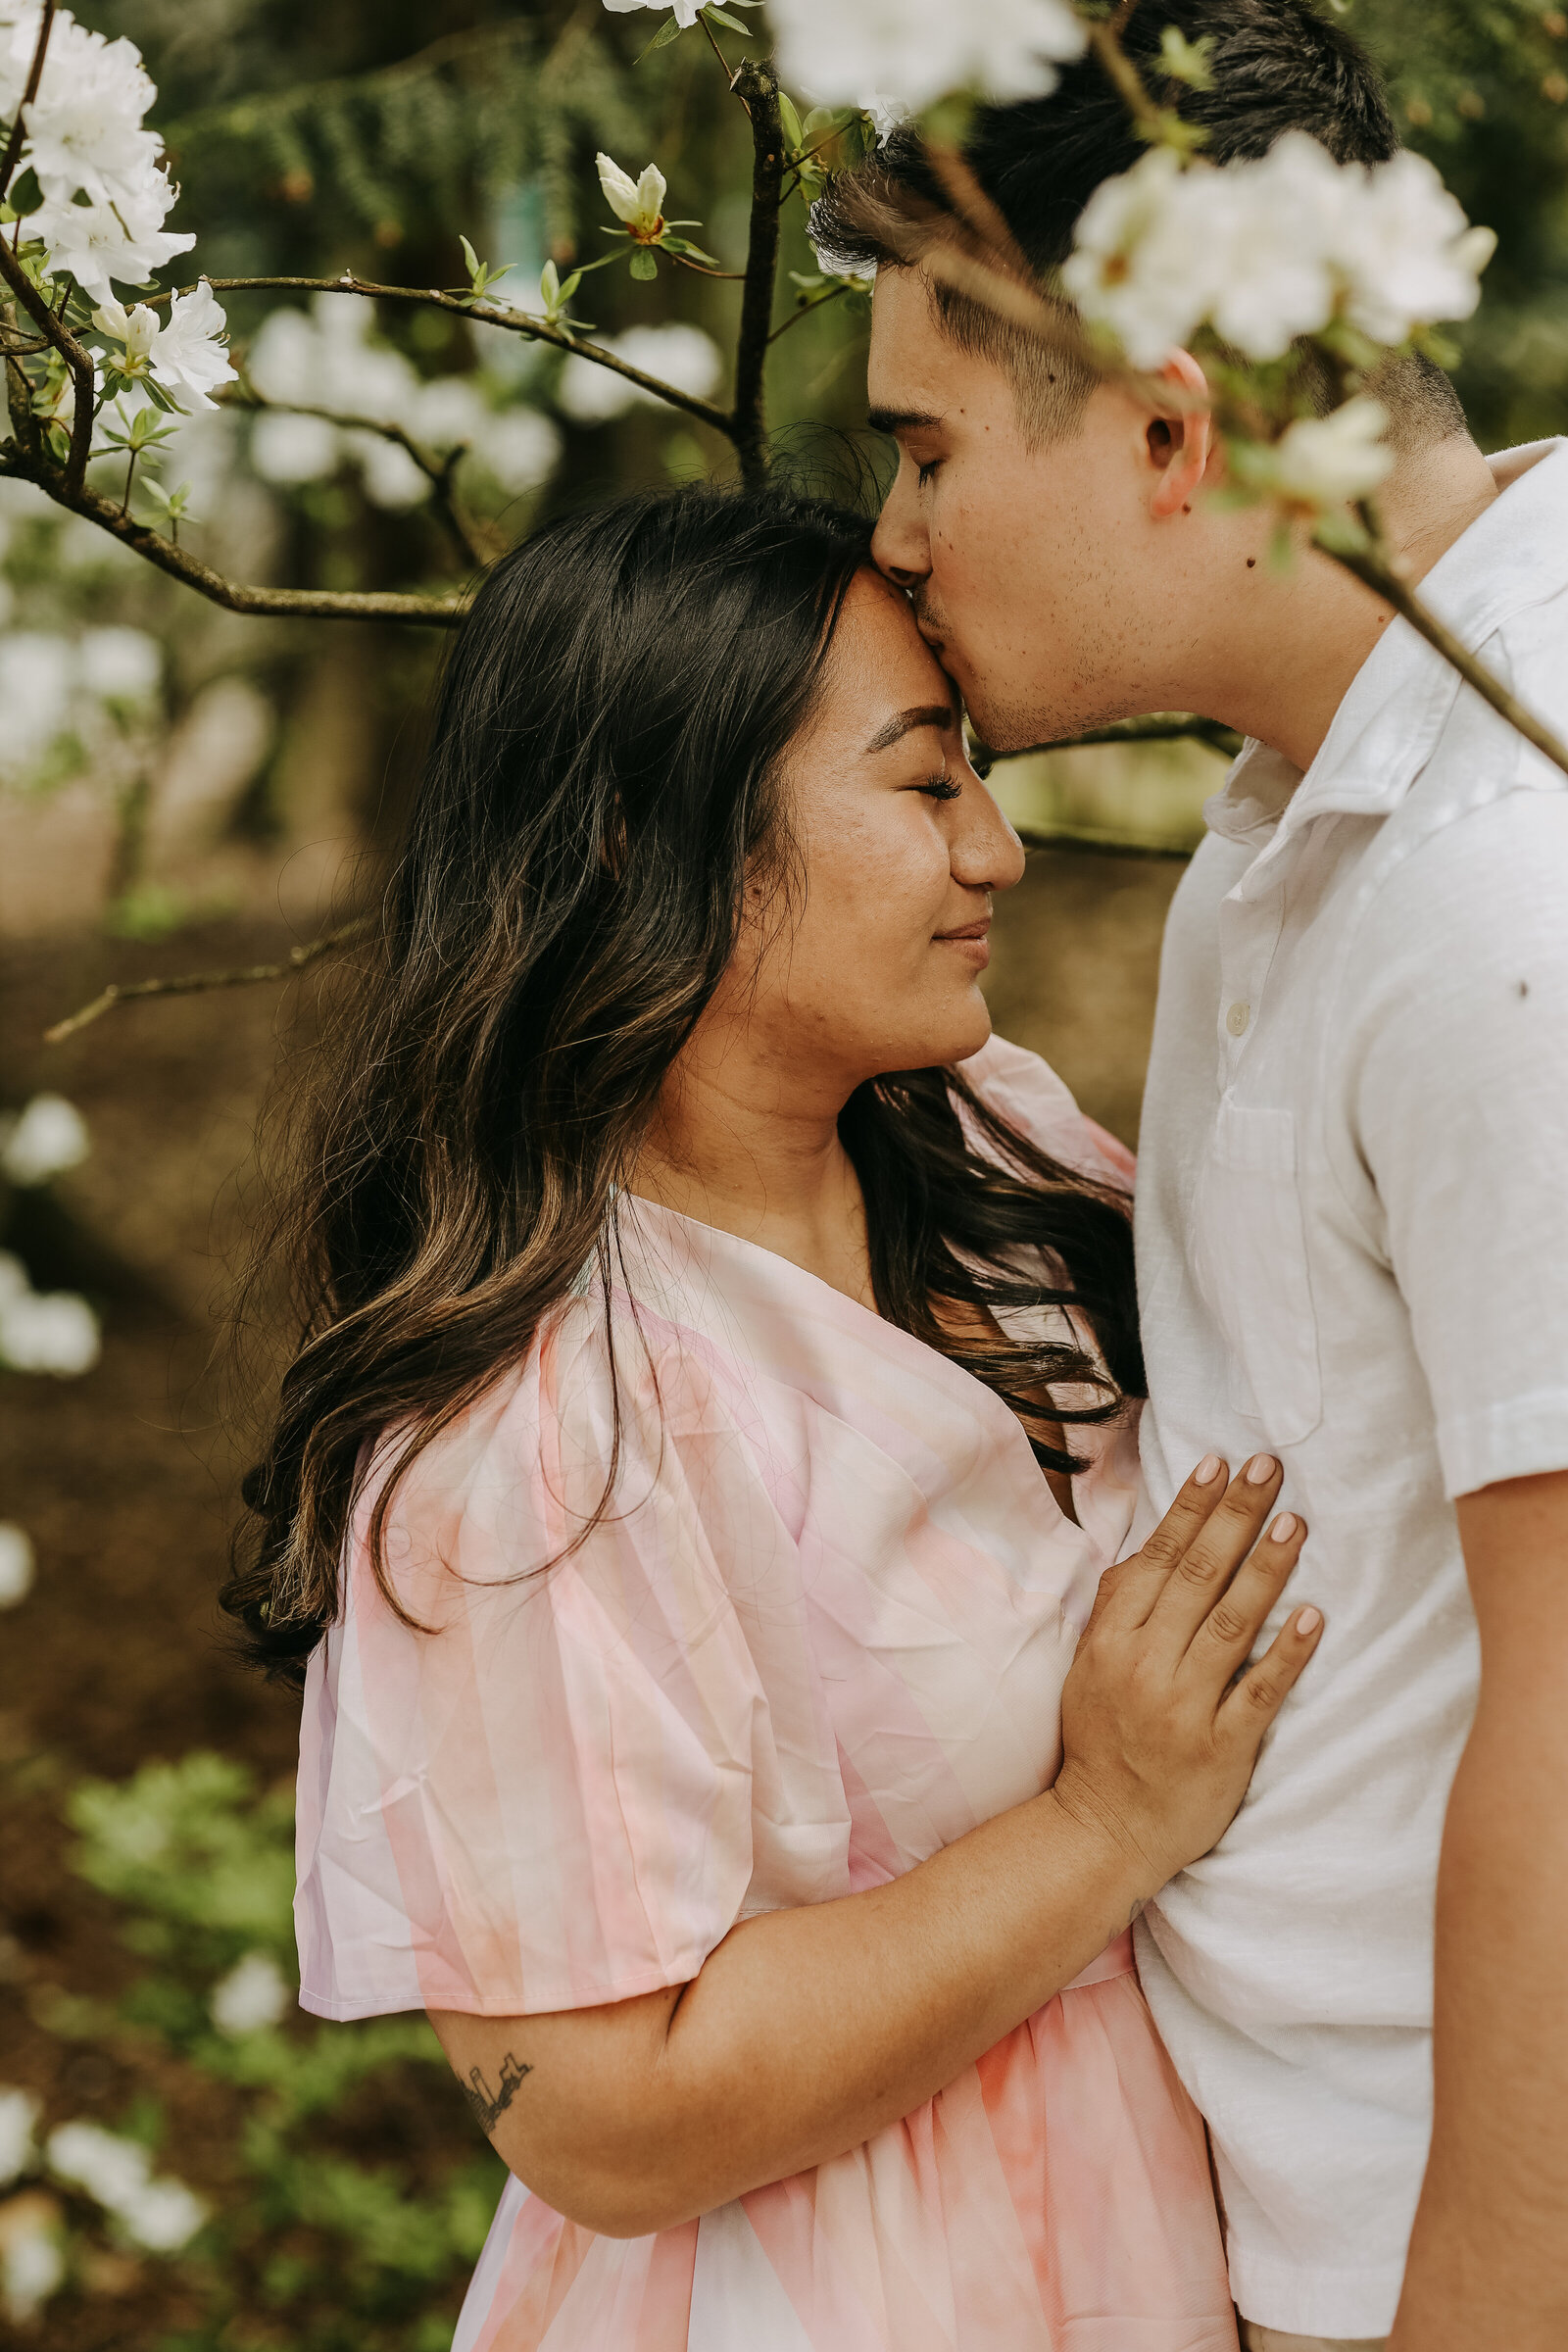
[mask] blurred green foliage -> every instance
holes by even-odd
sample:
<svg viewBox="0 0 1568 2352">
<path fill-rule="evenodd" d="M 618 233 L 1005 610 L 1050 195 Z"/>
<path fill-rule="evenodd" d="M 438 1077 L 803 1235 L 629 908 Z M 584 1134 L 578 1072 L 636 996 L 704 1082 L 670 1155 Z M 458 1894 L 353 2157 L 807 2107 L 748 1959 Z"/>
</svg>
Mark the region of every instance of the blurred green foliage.
<svg viewBox="0 0 1568 2352">
<path fill-rule="evenodd" d="M 246 2352 L 286 2339 L 293 2352 L 442 2352 L 506 2176 L 498 2159 L 478 2147 L 436 2039 L 421 2016 L 347 2025 L 308 2024 L 293 2012 L 293 1791 L 259 1790 L 245 1766 L 200 1751 L 173 1764 L 150 1763 L 124 1783 L 81 1782 L 68 1799 L 78 1872 L 122 1910 L 123 1940 L 150 1963 L 110 2018 L 79 2002 L 51 2022 L 74 2038 L 116 2034 L 151 2039 L 224 2101 L 234 2142 L 227 2170 L 197 2184 L 214 2205 L 213 2219 L 172 2264 L 205 2315 L 199 2328 L 164 2337 L 155 2352 Z M 215 2022 L 215 1986 L 258 1955 L 279 1973 L 289 2003 L 275 2022 Z M 158 2136 L 160 2117 L 144 2110 L 122 2119 L 128 2136 Z M 397 2152 L 369 2160 L 355 2151 L 380 2140 Z M 404 2131 L 383 2128 L 403 2109 Z"/>
</svg>

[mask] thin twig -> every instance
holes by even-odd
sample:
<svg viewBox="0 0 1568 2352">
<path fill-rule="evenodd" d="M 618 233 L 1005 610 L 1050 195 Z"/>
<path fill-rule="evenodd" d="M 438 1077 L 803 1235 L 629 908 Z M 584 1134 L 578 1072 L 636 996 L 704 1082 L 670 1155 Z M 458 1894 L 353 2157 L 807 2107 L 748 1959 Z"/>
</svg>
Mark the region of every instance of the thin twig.
<svg viewBox="0 0 1568 2352">
<path fill-rule="evenodd" d="M 1126 54 L 1119 37 L 1121 25 L 1103 21 L 1083 20 L 1090 47 L 1144 134 L 1158 142 L 1166 131 L 1166 119 L 1149 92 L 1135 66 Z"/>
<path fill-rule="evenodd" d="M 227 610 L 242 613 L 294 617 L 335 617 L 456 625 L 466 609 L 462 599 L 391 592 L 361 592 L 286 589 L 232 583 L 176 543 L 131 517 L 122 517 L 118 507 L 84 483 L 74 497 L 68 490 L 66 474 L 57 466 L 15 444 L 0 444 L 0 474 L 30 481 L 56 502 L 101 527 L 159 568 Z"/>
<path fill-rule="evenodd" d="M 841 297 L 855 290 L 846 280 L 813 300 L 805 302 L 769 334 L 767 343 L 772 344 L 803 318 L 819 311 Z"/>
<path fill-rule="evenodd" d="M 662 402 L 681 410 L 733 439 L 733 418 L 714 404 L 683 392 L 624 361 L 612 353 L 536 316 L 506 309 L 441 290 L 383 285 L 363 280 L 347 272 L 335 279 L 296 276 L 205 279 L 218 293 L 279 290 L 351 294 L 364 298 L 437 308 L 545 343 L 608 368 Z M 196 290 L 193 286 L 173 290 L 184 294 Z"/>
<path fill-rule="evenodd" d="M 736 73 L 736 87 L 747 106 L 753 129 L 754 165 L 747 265 L 736 351 L 733 410 L 728 428 L 745 479 L 754 483 L 764 478 L 769 461 L 765 433 L 764 369 L 771 329 L 780 227 L 783 141 L 777 77 L 769 62 L 746 61 Z"/>
<path fill-rule="evenodd" d="M 74 408 L 70 448 L 62 481 L 68 493 L 74 497 L 82 489 L 93 428 L 96 390 L 94 365 L 90 354 L 55 315 L 37 287 L 31 281 L 12 246 L 0 236 L 0 273 L 48 342 L 65 360 L 72 375 Z"/>
<path fill-rule="evenodd" d="M 1368 532 L 1369 547 L 1359 552 L 1330 547 L 1323 550 L 1396 610 L 1493 709 L 1559 769 L 1568 775 L 1568 748 L 1539 717 L 1517 700 L 1508 689 L 1419 598 L 1400 571 L 1398 561 L 1382 537 L 1371 510 L 1363 505 L 1359 513 Z"/>
<path fill-rule="evenodd" d="M 39 30 L 27 78 L 0 164 L 0 198 L 4 197 L 10 185 L 25 135 L 24 114 L 37 95 L 56 10 L 56 0 L 44 0 Z"/>
<path fill-rule="evenodd" d="M 468 444 L 460 444 L 441 457 L 423 447 L 402 424 L 366 416 L 344 415 L 319 405 L 273 400 L 260 393 L 247 381 L 235 388 L 220 390 L 216 397 L 220 405 L 257 413 L 285 413 L 318 418 L 347 430 L 375 433 L 403 448 L 433 487 L 444 519 L 465 558 L 479 566 L 492 562 L 498 550 L 457 501 L 451 476 Z"/>
<path fill-rule="evenodd" d="M 318 958 L 341 950 L 370 935 L 376 918 L 362 917 L 296 948 L 280 962 L 121 984 L 111 982 L 95 1000 L 45 1030 L 43 1042 L 55 1046 L 102 1016 L 119 1004 L 155 996 L 188 995 L 292 977 Z"/>
</svg>

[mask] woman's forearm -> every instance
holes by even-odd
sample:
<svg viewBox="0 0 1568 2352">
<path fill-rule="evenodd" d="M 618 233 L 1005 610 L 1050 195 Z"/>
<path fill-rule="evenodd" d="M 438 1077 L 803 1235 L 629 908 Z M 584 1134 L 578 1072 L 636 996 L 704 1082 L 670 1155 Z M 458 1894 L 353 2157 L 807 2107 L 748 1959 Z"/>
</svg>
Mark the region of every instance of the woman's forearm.
<svg viewBox="0 0 1568 2352">
<path fill-rule="evenodd" d="M 928 2099 L 1071 1980 L 1123 1927 L 1148 1892 L 1147 1870 L 1114 1837 L 1053 1791 L 997 1817 L 892 1883 L 823 1904 L 760 1916 L 732 1930 L 690 1984 L 602 2008 L 505 2020 L 443 2012 L 433 2020 L 462 2082 L 480 2076 L 470 2095 L 508 2166 L 557 2209 L 604 2233 L 635 2236 L 675 2223 L 853 2148 Z"/>
</svg>

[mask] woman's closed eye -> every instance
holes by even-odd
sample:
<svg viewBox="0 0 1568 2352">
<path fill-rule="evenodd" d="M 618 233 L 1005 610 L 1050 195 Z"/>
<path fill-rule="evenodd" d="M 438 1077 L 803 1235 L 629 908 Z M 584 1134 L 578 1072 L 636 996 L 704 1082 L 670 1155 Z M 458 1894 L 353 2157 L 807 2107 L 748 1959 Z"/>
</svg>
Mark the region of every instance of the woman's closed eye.
<svg viewBox="0 0 1568 2352">
<path fill-rule="evenodd" d="M 910 788 L 941 803 L 955 800 L 960 796 L 961 787 L 944 771 L 917 784 Z"/>
<path fill-rule="evenodd" d="M 928 485 L 942 462 L 939 458 L 923 462 L 916 462 L 917 485 L 922 488 Z"/>
</svg>

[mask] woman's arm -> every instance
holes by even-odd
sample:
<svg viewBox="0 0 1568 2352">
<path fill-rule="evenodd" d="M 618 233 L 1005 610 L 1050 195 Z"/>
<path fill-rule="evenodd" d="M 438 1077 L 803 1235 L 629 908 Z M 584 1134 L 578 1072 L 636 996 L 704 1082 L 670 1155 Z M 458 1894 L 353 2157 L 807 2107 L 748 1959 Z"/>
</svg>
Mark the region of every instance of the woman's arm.
<svg viewBox="0 0 1568 2352">
<path fill-rule="evenodd" d="M 431 2020 L 484 2128 L 511 2169 L 555 2209 L 600 2233 L 626 2237 L 658 2230 L 846 2151 L 919 2106 L 1074 1978 L 1171 1875 L 1216 1841 L 1241 1802 L 1262 1736 L 1316 1643 L 1317 1613 L 1298 1612 L 1258 1664 L 1235 1681 L 1298 1554 L 1304 1529 L 1294 1519 L 1250 1550 L 1279 1490 L 1279 1466 L 1268 1461 L 1261 1477 L 1192 1479 L 1143 1551 L 1106 1576 L 1063 1695 L 1064 1766 L 1054 1788 L 981 1826 L 891 1884 L 829 1902 L 751 1919 L 730 1932 L 691 1983 L 618 2004 L 510 2020 L 435 2012 Z"/>
</svg>

